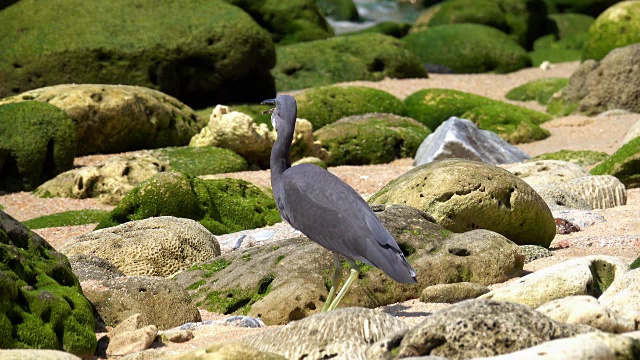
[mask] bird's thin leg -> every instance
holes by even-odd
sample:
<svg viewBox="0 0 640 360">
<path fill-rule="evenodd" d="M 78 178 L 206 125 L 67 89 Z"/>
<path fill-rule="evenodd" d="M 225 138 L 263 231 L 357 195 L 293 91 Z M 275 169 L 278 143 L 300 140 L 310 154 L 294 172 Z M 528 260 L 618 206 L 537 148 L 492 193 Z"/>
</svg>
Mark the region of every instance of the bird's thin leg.
<svg viewBox="0 0 640 360">
<path fill-rule="evenodd" d="M 338 254 L 333 253 L 334 259 L 334 264 L 335 270 L 333 278 L 333 282 L 326 300 L 321 312 L 326 312 L 329 308 L 334 297 L 336 289 L 341 282 L 343 273 L 340 261 Z"/>
<path fill-rule="evenodd" d="M 351 267 L 350 275 L 333 302 L 332 302 L 327 311 L 335 310 L 337 306 L 342 299 L 346 294 L 348 290 L 352 284 L 356 279 L 358 277 L 359 271 L 357 264 L 351 259 L 347 259 L 347 260 Z"/>
</svg>

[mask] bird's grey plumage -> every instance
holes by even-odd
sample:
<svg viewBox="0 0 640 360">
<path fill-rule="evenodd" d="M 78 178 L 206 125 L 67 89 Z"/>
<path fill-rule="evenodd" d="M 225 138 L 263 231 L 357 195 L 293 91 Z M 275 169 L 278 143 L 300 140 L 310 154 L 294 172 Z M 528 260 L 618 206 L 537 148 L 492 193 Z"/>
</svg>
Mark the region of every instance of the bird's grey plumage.
<svg viewBox="0 0 640 360">
<path fill-rule="evenodd" d="M 265 103 L 276 104 L 272 117 L 273 124 L 278 134 L 278 138 L 272 149 L 271 160 L 272 189 L 277 206 L 282 218 L 309 238 L 324 247 L 349 259 L 357 260 L 380 269 L 397 282 L 406 283 L 416 283 L 415 272 L 405 258 L 400 248 L 389 232 L 380 222 L 366 202 L 359 196 L 355 190 L 331 173 L 315 165 L 303 164 L 291 168 L 289 154 L 297 112 L 296 100 L 290 96 L 282 95 Z"/>
</svg>

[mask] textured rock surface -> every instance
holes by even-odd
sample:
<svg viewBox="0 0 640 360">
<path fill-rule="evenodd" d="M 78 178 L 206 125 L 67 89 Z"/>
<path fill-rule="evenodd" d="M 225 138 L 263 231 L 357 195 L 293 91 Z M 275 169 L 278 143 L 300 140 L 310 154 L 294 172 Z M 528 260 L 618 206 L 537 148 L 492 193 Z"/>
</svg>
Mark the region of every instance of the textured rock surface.
<svg viewBox="0 0 640 360">
<path fill-rule="evenodd" d="M 566 181 L 573 178 L 588 176 L 589 174 L 585 169 L 578 165 L 567 161 L 553 160 L 539 160 L 515 165 L 505 168 L 531 185 L 539 185 L 561 181 Z"/>
<path fill-rule="evenodd" d="M 139 277 L 122 277 L 101 281 L 86 281 L 82 283 L 84 293 L 94 306 L 98 314 L 105 324 L 111 326 L 116 326 L 134 314 L 142 314 L 141 326 L 155 325 L 159 329 L 168 329 L 188 323 L 201 321 L 201 316 L 185 289 L 172 280 L 156 277 Z"/>
<path fill-rule="evenodd" d="M 640 4 L 636 1 L 608 1 L 612 5 L 598 17 L 589 30 L 589 35 L 583 49 L 582 60 L 591 59 L 599 60 L 603 58 L 614 49 L 640 42 L 640 36 L 638 32 L 640 31 Z"/>
<path fill-rule="evenodd" d="M 625 205 L 627 201 L 626 187 L 616 177 L 608 175 L 598 175 L 596 176 L 586 176 L 572 179 L 562 182 L 556 182 L 533 187 L 538 192 L 547 196 L 550 194 L 565 194 L 565 198 L 559 199 L 557 196 L 553 198 L 557 205 L 563 205 L 570 208 L 576 208 L 580 209 L 581 203 L 586 203 L 590 209 L 605 209 L 618 206 Z M 570 199 L 578 199 L 577 201 Z"/>
<path fill-rule="evenodd" d="M 152 276 L 160 276 L 165 277 L 187 268 L 194 263 L 208 261 L 213 259 L 220 254 L 220 248 L 215 236 L 194 220 L 172 217 L 155 217 L 148 219 L 130 222 L 118 226 L 94 231 L 74 238 L 65 243 L 61 251 L 68 256 L 81 254 L 97 256 L 110 262 L 127 275 Z"/>
<path fill-rule="evenodd" d="M 418 149 L 415 158 L 414 165 L 419 166 L 437 160 L 441 160 L 449 158 L 461 158 L 469 160 L 481 161 L 493 165 L 521 162 L 530 158 L 526 153 L 509 143 L 493 132 L 486 130 L 481 130 L 471 121 L 455 117 L 451 117 L 440 125 L 435 131 L 424 140 Z"/>
<path fill-rule="evenodd" d="M 569 260 L 553 266 L 548 267 L 531 274 L 527 275 L 508 285 L 491 291 L 479 298 L 514 302 L 523 304 L 533 307 L 538 307 L 552 300 L 574 295 L 589 295 L 597 297 L 603 294 L 614 281 L 622 277 L 629 270 L 629 264 L 615 257 L 598 255 Z"/>
<path fill-rule="evenodd" d="M 0 349 L 21 348 L 44 348 L 62 350 L 83 357 L 91 356 L 96 348 L 95 325 L 90 302 L 83 295 L 78 281 L 73 273 L 66 257 L 52 248 L 43 238 L 29 230 L 16 220 L 0 210 L 0 298 Z"/>
<path fill-rule="evenodd" d="M 560 218 L 565 220 L 577 226 L 581 229 L 600 223 L 606 222 L 605 217 L 600 214 L 590 210 L 579 210 L 573 209 L 571 210 L 556 210 L 552 211 L 554 218 Z"/>
<path fill-rule="evenodd" d="M 636 327 L 640 327 L 640 269 L 633 269 L 614 281 L 608 289 L 602 295 L 599 299 L 600 303 L 614 311 L 618 316 L 635 322 Z"/>
<path fill-rule="evenodd" d="M 158 332 L 156 325 L 141 326 L 142 318 L 142 314 L 134 314 L 118 325 L 108 333 L 109 343 L 106 352 L 106 356 L 122 356 L 147 349 L 153 342 Z"/>
<path fill-rule="evenodd" d="M 228 106 L 219 105 L 213 110 L 208 124 L 197 134 L 191 140 L 189 145 L 198 147 L 213 146 L 230 149 L 242 156 L 250 163 L 265 169 L 269 167 L 270 152 L 277 136 L 276 132 L 269 129 L 266 124 L 256 124 L 251 116 L 237 111 L 231 111 Z M 313 131 L 311 123 L 303 119 L 297 119 L 292 145 L 292 161 L 308 156 L 318 157 L 325 162 L 329 156 L 313 138 Z"/>
<path fill-rule="evenodd" d="M 444 284 L 440 284 L 427 287 L 421 292 L 420 301 L 430 303 L 430 302 L 437 303 L 454 303 L 465 300 L 475 298 L 490 291 L 489 288 L 484 285 L 470 282 L 459 282 L 461 283 Z"/>
<path fill-rule="evenodd" d="M 577 295 L 551 301 L 537 308 L 537 311 L 561 323 L 588 325 L 603 331 L 613 333 L 621 333 L 635 330 L 635 323 L 626 319 L 620 318 L 611 310 L 600 304 L 595 297 L 587 295 Z"/>
<path fill-rule="evenodd" d="M 461 232 L 480 228 L 494 231 L 501 234 L 520 245 L 530 244 L 548 247 L 555 235 L 555 225 L 551 212 L 540 196 L 525 182 L 507 171 L 484 163 L 458 159 L 450 159 L 430 163 L 413 169 L 389 183 L 368 201 L 372 204 L 403 204 L 415 207 L 433 216 L 437 223 L 452 231 Z"/>
<path fill-rule="evenodd" d="M 284 356 L 269 352 L 260 351 L 248 345 L 240 343 L 218 343 L 210 346 L 204 349 L 199 349 L 188 352 L 184 354 L 171 357 L 167 360 L 214 360 L 218 359 L 231 360 L 243 360 L 247 359 L 260 360 L 287 360 Z"/>
<path fill-rule="evenodd" d="M 160 172 L 164 172 L 170 168 L 169 163 L 148 153 L 124 155 L 112 158 L 99 165 L 87 166 L 67 171 L 44 183 L 36 189 L 35 194 L 42 197 L 70 197 L 79 199 L 90 198 L 96 198 L 103 203 L 115 205 L 130 191 L 140 183 Z"/>
<path fill-rule="evenodd" d="M 96 256 L 83 254 L 69 256 L 69 259 L 73 273 L 77 276 L 79 281 L 82 282 L 88 280 L 105 280 L 123 276 L 126 275 L 112 263 Z"/>
<path fill-rule="evenodd" d="M 13 349 L 9 350 L 0 350 L 0 357 L 4 360 L 80 360 L 80 358 L 72 354 L 63 351 L 53 350 L 22 349 Z"/>
<path fill-rule="evenodd" d="M 52 86 L 29 91 L 0 101 L 0 103 L 18 102 L 32 100 L 49 103 L 65 111 L 74 120 L 76 131 L 78 156 L 96 153 L 115 153 L 134 150 L 186 145 L 191 137 L 199 131 L 204 125 L 191 108 L 172 97 L 155 90 L 136 86 L 112 85 L 74 84 Z"/>
<path fill-rule="evenodd" d="M 486 300 L 467 300 L 435 313 L 405 334 L 396 352 L 399 358 L 404 357 L 426 355 L 442 356 L 448 358 L 471 358 L 504 354 L 528 348 L 552 340 L 572 336 L 594 330 L 590 327 L 582 325 L 567 325 L 554 321 L 524 305 Z"/>
<path fill-rule="evenodd" d="M 365 359 L 365 352 L 369 345 L 392 333 L 409 329 L 408 325 L 403 321 L 385 313 L 361 308 L 344 308 L 329 312 L 318 314 L 299 321 L 293 322 L 284 327 L 268 330 L 260 334 L 239 340 L 260 350 L 277 353 L 291 359 L 325 359 L 329 358 L 352 359 Z"/>
<path fill-rule="evenodd" d="M 519 247 L 525 256 L 525 264 L 530 262 L 541 258 L 553 256 L 553 253 L 547 248 L 535 245 L 523 245 Z"/>
<path fill-rule="evenodd" d="M 640 137 L 632 140 L 622 146 L 610 157 L 592 169 L 591 173 L 595 175 L 601 175 L 606 174 L 614 176 L 620 180 L 627 188 L 640 188 Z"/>
<path fill-rule="evenodd" d="M 640 120 L 639 120 L 629 129 L 622 142 L 624 144 L 625 144 L 638 137 L 640 137 Z"/>
</svg>

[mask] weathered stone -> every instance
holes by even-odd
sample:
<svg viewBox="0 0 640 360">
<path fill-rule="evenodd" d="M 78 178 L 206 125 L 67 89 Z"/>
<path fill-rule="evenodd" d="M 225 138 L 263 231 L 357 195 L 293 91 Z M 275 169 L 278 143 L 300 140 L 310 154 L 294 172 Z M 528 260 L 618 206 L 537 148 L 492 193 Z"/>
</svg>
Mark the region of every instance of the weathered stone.
<svg viewBox="0 0 640 360">
<path fill-rule="evenodd" d="M 430 286 L 424 289 L 421 294 L 420 301 L 428 303 L 454 303 L 469 299 L 473 299 L 490 291 L 487 286 L 480 284 L 468 282 L 459 282 L 461 283 L 441 284 Z"/>
<path fill-rule="evenodd" d="M 109 261 L 96 256 L 83 254 L 69 256 L 69 260 L 73 273 L 77 276 L 79 281 L 82 282 L 88 280 L 105 280 L 123 276 L 125 276 L 125 273 L 118 269 L 119 268 Z"/>
<path fill-rule="evenodd" d="M 72 272 L 67 258 L 56 250 L 41 237 L 4 212 L 0 210 L 0 349 L 31 348 L 45 348 L 65 351 L 81 357 L 91 357 L 96 349 L 95 325 L 90 302 L 83 295 L 78 279 Z"/>
<path fill-rule="evenodd" d="M 197 308 L 193 303 L 186 290 L 174 281 L 157 277 L 121 277 L 97 282 L 87 281 L 82 283 L 84 293 L 94 306 L 97 312 L 106 325 L 115 326 L 134 314 L 142 314 L 141 326 L 154 325 L 159 329 L 167 329 L 182 325 L 188 322 L 202 321 Z"/>
<path fill-rule="evenodd" d="M 389 334 L 408 329 L 408 325 L 403 321 L 383 312 L 360 308 L 344 308 L 333 311 L 314 315 L 305 319 L 293 322 L 283 327 L 268 330 L 262 333 L 238 340 L 262 351 L 274 352 L 290 359 L 325 359 L 329 358 L 342 359 L 365 359 L 365 352 L 369 345 L 374 343 Z"/>
<path fill-rule="evenodd" d="M 412 356 L 429 355 L 443 356 L 449 358 L 472 358 L 504 354 L 524 349 L 552 340 L 567 337 L 596 330 L 588 326 L 580 325 L 567 325 L 554 321 L 526 306 L 519 304 L 486 300 L 467 300 L 436 312 L 406 333 L 395 353 L 400 358 Z"/>
<path fill-rule="evenodd" d="M 419 166 L 437 160 L 452 158 L 461 158 L 469 160 L 481 161 L 493 165 L 506 164 L 524 161 L 530 158 L 525 152 L 510 144 L 495 133 L 487 130 L 481 130 L 471 121 L 453 116 L 444 122 L 430 135 L 422 142 L 416 153 L 414 165 Z"/>
<path fill-rule="evenodd" d="M 578 296 L 571 296 L 551 301 L 537 308 L 537 311 L 559 322 L 571 324 L 581 324 L 588 325 L 606 332 L 619 333 L 636 330 L 633 322 L 619 317 L 609 309 L 599 303 L 595 297 L 586 295 L 580 295 Z"/>
<path fill-rule="evenodd" d="M 640 137 L 640 120 L 633 125 L 632 126 L 627 132 L 624 139 L 623 138 L 622 144 L 625 144 L 638 137 Z"/>
<path fill-rule="evenodd" d="M 207 146 L 215 146 L 230 149 L 242 156 L 250 163 L 265 169 L 269 167 L 270 152 L 277 136 L 276 132 L 269 129 L 266 124 L 256 124 L 251 116 L 231 110 L 227 106 L 219 105 L 213 110 L 208 124 L 197 134 L 191 140 L 189 145 L 198 147 Z M 328 159 L 327 151 L 322 149 L 320 144 L 314 141 L 311 123 L 303 119 L 297 119 L 292 145 L 292 161 L 303 157 L 310 156 L 317 157 L 324 161 Z"/>
<path fill-rule="evenodd" d="M 428 213 L 442 226 L 454 232 L 462 232 L 474 229 L 487 229 L 501 234 L 520 245 L 530 244 L 548 247 L 555 235 L 555 225 L 551 212 L 540 196 L 525 182 L 506 170 L 480 162 L 458 159 L 450 159 L 430 163 L 415 168 L 392 181 L 369 199 L 369 204 L 402 204 L 409 205 Z"/>
<path fill-rule="evenodd" d="M 170 217 L 156 217 L 148 219 L 130 222 L 114 227 L 94 231 L 74 238 L 66 242 L 61 252 L 69 256 L 82 254 L 93 255 L 113 263 L 116 267 L 127 275 L 162 276 L 166 277 L 185 269 L 197 262 L 208 261 L 220 255 L 220 248 L 214 235 L 197 222 L 189 219 Z"/>
<path fill-rule="evenodd" d="M 481 296 L 480 298 L 514 302 L 523 304 L 533 307 L 538 307 L 552 300 L 559 299 L 573 295 L 589 295 L 597 297 L 604 293 L 615 280 L 623 276 L 629 270 L 629 264 L 615 257 L 596 255 L 569 260 L 553 266 L 548 267 L 523 277 L 517 281 Z"/>
<path fill-rule="evenodd" d="M 572 223 L 568 221 L 563 219 L 555 218 L 556 228 L 556 233 L 564 235 L 579 231 L 581 230 L 579 227 Z"/>
<path fill-rule="evenodd" d="M 204 125 L 193 110 L 173 97 L 158 91 L 142 87 L 119 85 L 72 84 L 51 86 L 33 90 L 0 101 L 0 103 L 20 102 L 33 100 L 52 104 L 65 111 L 73 119 L 76 126 L 77 156 L 97 153 L 114 153 L 134 150 L 186 145 L 191 137 L 197 133 Z"/>
<path fill-rule="evenodd" d="M 156 174 L 170 169 L 170 164 L 148 153 L 135 154 L 118 156 L 110 159 L 99 165 L 89 166 L 70 170 L 61 174 L 39 186 L 35 191 L 36 195 L 44 197 L 68 197 L 80 199 L 89 198 L 96 198 L 101 202 L 106 204 L 115 205 L 129 192 L 140 183 Z"/>
<path fill-rule="evenodd" d="M 564 200 L 565 202 L 560 202 L 566 207 L 574 206 L 571 201 L 565 199 L 578 198 L 588 205 L 590 209 L 605 209 L 626 204 L 627 200 L 626 188 L 616 177 L 609 175 L 594 175 L 570 179 L 566 181 L 549 183 L 544 185 L 534 186 L 534 189 L 540 193 L 548 193 L 555 190 L 559 193 L 569 194 Z M 556 197 L 556 205 L 560 201 Z M 554 210 L 560 210 L 556 206 Z M 579 201 L 577 205 L 582 204 Z"/>
<path fill-rule="evenodd" d="M 534 162 L 528 162 L 511 166 L 505 168 L 518 177 L 519 177 L 532 186 L 562 181 L 566 181 L 573 178 L 588 176 L 589 174 L 584 168 L 572 162 L 556 160 L 539 160 Z"/>
<path fill-rule="evenodd" d="M 106 351 L 107 356 L 122 356 L 147 349 L 153 343 L 158 331 L 155 325 L 150 325 L 135 330 L 118 332 L 110 336 L 110 340 L 109 345 Z"/>
<path fill-rule="evenodd" d="M 590 210 L 570 209 L 566 210 L 553 210 L 552 212 L 555 219 L 560 218 L 572 223 L 582 229 L 599 223 L 606 222 L 606 219 L 600 214 Z"/>
<path fill-rule="evenodd" d="M 525 264 L 542 258 L 549 257 L 553 255 L 551 251 L 547 248 L 535 245 L 520 245 L 521 252 L 525 255 Z"/>
<path fill-rule="evenodd" d="M 257 360 L 286 360 L 286 357 L 270 352 L 260 351 L 253 347 L 242 343 L 234 342 L 229 343 L 223 343 L 215 344 L 203 349 L 198 349 L 179 355 L 173 356 L 166 359 L 171 360 L 244 360 L 248 359 Z"/>
<path fill-rule="evenodd" d="M 175 343 L 182 343 L 190 340 L 194 338 L 194 335 L 192 331 L 188 330 L 175 330 L 173 331 L 166 331 L 161 334 L 166 340 Z"/>
<path fill-rule="evenodd" d="M 599 299 L 600 303 L 612 310 L 620 317 L 634 321 L 636 325 L 636 329 L 640 329 L 640 269 L 634 269 L 624 274 L 621 278 L 616 278 L 609 288 L 605 291 Z"/>
<path fill-rule="evenodd" d="M 591 206 L 571 187 L 557 186 L 557 183 L 550 183 L 546 184 L 534 185 L 531 187 L 540 195 L 552 212 L 554 211 L 569 210 L 575 209 L 578 210 L 592 210 Z"/>
</svg>

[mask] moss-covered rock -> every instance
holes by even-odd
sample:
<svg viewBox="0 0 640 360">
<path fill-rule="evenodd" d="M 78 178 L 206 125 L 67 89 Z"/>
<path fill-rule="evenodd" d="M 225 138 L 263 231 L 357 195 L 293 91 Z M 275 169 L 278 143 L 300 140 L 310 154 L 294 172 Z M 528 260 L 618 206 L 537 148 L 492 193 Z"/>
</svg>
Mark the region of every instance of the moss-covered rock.
<svg viewBox="0 0 640 360">
<path fill-rule="evenodd" d="M 316 3 L 322 15 L 329 17 L 336 20 L 349 21 L 359 21 L 359 16 L 357 8 L 355 4 L 352 0 L 315 0 Z"/>
<path fill-rule="evenodd" d="M 314 132 L 315 137 L 331 154 L 328 164 L 332 166 L 343 165 L 362 165 L 387 163 L 399 158 L 412 158 L 422 142 L 431 132 L 426 126 L 413 119 L 390 114 L 373 113 L 373 114 L 350 116 L 328 125 Z"/>
<path fill-rule="evenodd" d="M 318 0 L 284 0 L 280 1 L 266 0 L 223 0 L 241 8 L 249 14 L 257 23 L 270 32 L 274 41 L 281 44 L 287 44 L 327 38 L 333 35 L 333 31 L 322 15 L 315 3 Z"/>
<path fill-rule="evenodd" d="M 589 29 L 589 38 L 585 45 L 582 55 L 583 60 L 589 59 L 602 60 L 612 49 L 640 42 L 640 2 L 636 1 L 622 1 L 610 7 L 600 15 Z"/>
<path fill-rule="evenodd" d="M 9 191 L 32 190 L 44 182 L 63 172 L 72 168 L 76 150 L 76 135 L 75 126 L 71 118 L 63 111 L 53 105 L 32 101 L 20 103 L 0 105 L 0 191 Z"/>
<path fill-rule="evenodd" d="M 105 210 L 83 209 L 85 210 L 72 210 L 43 216 L 24 221 L 23 224 L 30 229 L 36 229 L 53 227 L 72 226 L 89 224 L 94 223 L 99 223 L 108 212 Z"/>
<path fill-rule="evenodd" d="M 365 87 L 345 87 L 333 86 L 331 87 L 324 87 L 308 90 L 295 96 L 298 107 L 297 118 L 307 119 L 312 123 L 313 129 L 317 130 L 326 125 L 334 122 L 342 118 L 353 115 L 360 115 L 370 113 L 389 113 L 399 115 L 405 115 L 405 107 L 401 100 L 390 94 L 384 91 Z"/>
<path fill-rule="evenodd" d="M 221 173 L 245 171 L 249 169 L 247 162 L 243 157 L 228 149 L 213 147 L 174 147 L 159 149 L 153 152 L 158 157 L 169 162 L 172 170 L 180 172 L 190 176 L 196 176 Z"/>
<path fill-rule="evenodd" d="M 403 39 L 405 46 L 410 50 L 416 53 L 424 65 L 437 65 L 444 66 L 457 73 L 477 73 L 488 72 L 505 73 L 517 70 L 531 65 L 531 60 L 524 49 L 505 34 L 494 28 L 485 25 L 473 24 L 450 24 L 432 27 L 425 30 L 410 34 Z"/>
<path fill-rule="evenodd" d="M 210 105 L 212 101 L 258 101 L 274 95 L 274 84 L 268 70 L 275 65 L 275 51 L 270 35 L 242 10 L 219 0 L 205 1 L 158 2 L 151 0 L 142 0 L 135 3 L 123 0 L 93 3 L 76 0 L 56 0 L 46 6 L 35 0 L 23 0 L 0 12 L 0 46 L 3 50 L 0 56 L 0 97 L 18 94 L 27 90 L 58 84 L 77 83 L 139 85 L 159 90 L 173 96 L 190 105 L 198 107 Z"/>
<path fill-rule="evenodd" d="M 403 204 L 414 207 L 431 215 L 438 224 L 453 232 L 463 232 L 475 229 L 487 229 L 501 234 L 519 245 L 537 245 L 548 247 L 555 235 L 555 223 L 550 210 L 542 198 L 525 182 L 506 170 L 480 162 L 458 159 L 448 159 L 419 166 L 393 180 L 369 199 L 369 204 Z"/>
<path fill-rule="evenodd" d="M 399 78 L 412 78 L 427 77 L 426 72 L 415 54 L 404 48 L 401 41 L 389 36 L 373 33 L 367 33 L 353 36 L 341 36 L 328 39 L 277 47 L 277 54 L 278 62 L 272 71 L 278 91 L 284 91 L 332 84 L 338 82 L 361 80 L 381 80 L 386 77 Z"/>
<path fill-rule="evenodd" d="M 583 166 L 593 165 L 601 162 L 610 157 L 608 154 L 603 152 L 586 150 L 579 151 L 571 150 L 560 150 L 560 151 L 549 153 L 545 153 L 534 157 L 531 161 L 546 160 L 558 160 L 571 162 Z"/>
<path fill-rule="evenodd" d="M 485 25 L 495 28 L 507 34 L 516 42 L 526 48 L 530 48 L 534 39 L 542 34 L 543 24 L 540 20 L 546 16 L 546 8 L 543 0 L 447 0 L 431 7 L 416 21 L 415 30 L 423 30 L 429 27 L 448 24 L 454 24 L 469 23 Z"/>
<path fill-rule="evenodd" d="M 640 268 L 640 257 L 638 257 L 632 263 L 631 262 L 630 269 L 634 270 L 632 269 Z"/>
<path fill-rule="evenodd" d="M 538 66 L 544 61 L 555 63 L 580 60 L 583 48 L 588 38 L 588 32 L 589 28 L 595 19 L 587 15 L 566 13 L 568 14 L 552 14 L 548 16 L 545 26 L 545 35 L 540 37 L 533 42 L 533 51 L 529 53 L 534 66 Z"/>
<path fill-rule="evenodd" d="M 174 216 L 196 220 L 214 234 L 224 234 L 242 230 L 262 227 L 280 221 L 280 217 L 276 208 L 274 200 L 253 184 L 237 179 L 221 179 L 203 180 L 175 172 L 161 173 L 142 183 L 131 191 L 117 206 L 111 213 L 100 222 L 96 229 L 119 225 L 134 220 L 138 220 L 160 216 Z"/>
<path fill-rule="evenodd" d="M 619 0 L 544 0 L 548 9 L 549 13 L 577 13 L 586 14 L 592 16 L 597 16 L 611 6 L 621 1 Z"/>
<path fill-rule="evenodd" d="M 544 78 L 531 81 L 527 83 L 512 89 L 506 94 L 506 98 L 511 100 L 526 101 L 530 101 L 534 100 L 543 105 L 546 105 L 553 94 L 565 87 L 568 81 L 568 78 Z"/>
<path fill-rule="evenodd" d="M 551 119 L 548 115 L 532 110 L 477 95 L 454 90 L 442 89 L 425 89 L 408 96 L 404 101 L 407 108 L 407 115 L 423 123 L 431 129 L 435 129 L 443 122 L 452 116 L 471 120 L 481 129 L 493 131 L 510 143 L 523 143 L 543 139 L 549 136 L 549 132 L 539 127 L 540 124 Z"/>
<path fill-rule="evenodd" d="M 610 157 L 592 169 L 590 174 L 597 175 L 612 175 L 616 177 L 628 188 L 636 188 L 640 187 L 640 137 L 638 137 L 625 144 Z"/>
<path fill-rule="evenodd" d="M 25 227 L 6 213 L 0 211 L 0 289 L 0 349 L 59 349 L 86 358 L 92 357 L 96 347 L 95 326 L 91 304 L 84 296 L 78 280 L 71 270 L 68 259 L 56 251 L 42 238 Z"/>
<path fill-rule="evenodd" d="M 357 35 L 365 33 L 377 33 L 386 35 L 391 36 L 397 38 L 401 38 L 407 35 L 412 28 L 412 24 L 408 23 L 399 22 L 391 21 L 384 21 L 360 30 L 359 30 L 342 34 L 341 36 L 348 36 Z"/>
</svg>

